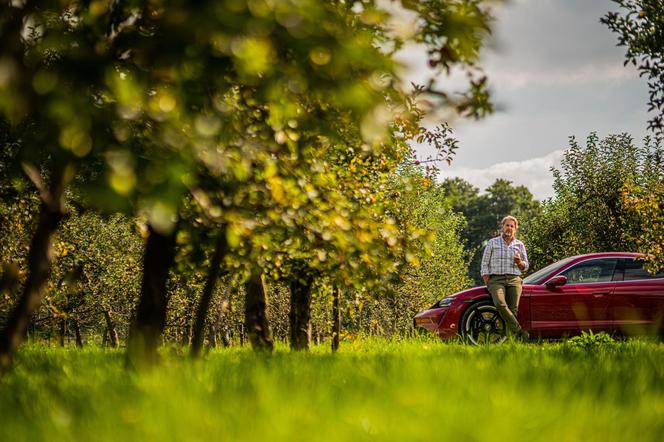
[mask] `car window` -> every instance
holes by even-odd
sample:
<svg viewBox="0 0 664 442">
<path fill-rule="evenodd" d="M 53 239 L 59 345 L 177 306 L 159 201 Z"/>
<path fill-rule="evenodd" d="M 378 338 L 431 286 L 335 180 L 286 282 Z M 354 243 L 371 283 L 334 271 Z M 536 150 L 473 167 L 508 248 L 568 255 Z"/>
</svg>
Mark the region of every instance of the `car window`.
<svg viewBox="0 0 664 442">
<path fill-rule="evenodd" d="M 558 268 L 562 267 L 577 257 L 569 257 L 553 263 L 526 277 L 523 281 L 524 284 L 533 284 L 540 280 L 543 277 L 554 272 Z"/>
<path fill-rule="evenodd" d="M 568 269 L 561 274 L 567 277 L 567 284 L 579 284 L 603 282 L 611 282 L 615 268 L 618 260 L 614 258 L 606 258 L 604 259 L 596 259 L 582 262 Z"/>
<path fill-rule="evenodd" d="M 624 274 L 623 279 L 624 281 L 637 280 L 649 279 L 658 278 L 664 278 L 664 271 L 654 275 L 650 273 L 643 267 L 644 263 L 644 259 L 639 259 L 635 260 L 631 259 L 625 259 L 624 262 Z"/>
</svg>

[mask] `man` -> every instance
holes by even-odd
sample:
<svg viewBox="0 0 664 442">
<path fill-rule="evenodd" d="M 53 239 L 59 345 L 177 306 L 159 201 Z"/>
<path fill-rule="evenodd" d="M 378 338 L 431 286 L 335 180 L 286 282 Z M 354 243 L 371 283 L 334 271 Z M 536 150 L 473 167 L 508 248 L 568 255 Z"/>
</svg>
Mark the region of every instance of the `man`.
<svg viewBox="0 0 664 442">
<path fill-rule="evenodd" d="M 509 330 L 521 339 L 526 340 L 530 337 L 527 332 L 522 329 L 517 319 L 517 310 L 522 288 L 521 272 L 527 270 L 529 265 L 525 245 L 515 237 L 518 226 L 518 221 L 514 216 L 508 215 L 501 220 L 501 236 L 490 239 L 485 247 L 481 263 L 481 275 L 491 294 L 493 302 Z"/>
</svg>

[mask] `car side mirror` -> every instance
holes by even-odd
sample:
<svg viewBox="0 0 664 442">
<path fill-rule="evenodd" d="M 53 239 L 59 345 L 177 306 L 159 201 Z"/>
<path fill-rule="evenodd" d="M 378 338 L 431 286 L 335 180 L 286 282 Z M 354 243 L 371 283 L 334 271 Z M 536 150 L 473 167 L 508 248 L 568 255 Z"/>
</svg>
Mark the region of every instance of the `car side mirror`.
<svg viewBox="0 0 664 442">
<path fill-rule="evenodd" d="M 567 277 L 563 275 L 557 275 L 545 283 L 549 287 L 556 287 L 564 285 L 567 283 Z"/>
</svg>

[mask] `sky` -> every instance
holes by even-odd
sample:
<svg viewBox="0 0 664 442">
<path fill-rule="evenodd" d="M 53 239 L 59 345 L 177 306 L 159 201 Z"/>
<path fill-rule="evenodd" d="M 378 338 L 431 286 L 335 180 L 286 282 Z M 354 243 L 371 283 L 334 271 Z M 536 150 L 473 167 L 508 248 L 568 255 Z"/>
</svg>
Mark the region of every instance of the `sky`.
<svg viewBox="0 0 664 442">
<path fill-rule="evenodd" d="M 526 185 L 537 200 L 553 197 L 551 167 L 558 167 L 571 135 L 582 141 L 594 130 L 601 137 L 614 133 L 630 133 L 639 143 L 646 134 L 648 90 L 646 80 L 639 78 L 636 68 L 623 66 L 625 47 L 616 47 L 617 37 L 598 20 L 609 11 L 618 11 L 617 5 L 607 0 L 513 0 L 494 11 L 495 20 L 492 40 L 482 54 L 481 63 L 488 75 L 494 101 L 500 110 L 480 121 L 456 120 L 451 123 L 460 146 L 451 166 L 441 165 L 439 179 L 458 176 L 470 182 L 482 191 L 498 178 L 507 179 L 518 185 Z M 403 52 L 402 62 L 406 64 L 409 78 L 417 82 L 430 75 L 422 49 L 412 47 Z M 425 146 L 418 146 L 418 156 L 425 157 L 430 150 Z M 445 85 L 445 79 L 439 79 L 440 84 Z"/>
</svg>

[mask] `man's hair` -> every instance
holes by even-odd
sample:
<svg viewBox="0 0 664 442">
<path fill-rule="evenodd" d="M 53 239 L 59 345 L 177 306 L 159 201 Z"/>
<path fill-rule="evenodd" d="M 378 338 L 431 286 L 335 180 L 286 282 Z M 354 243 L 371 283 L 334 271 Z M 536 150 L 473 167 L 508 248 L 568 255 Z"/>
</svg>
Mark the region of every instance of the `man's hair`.
<svg viewBox="0 0 664 442">
<path fill-rule="evenodd" d="M 514 221 L 516 229 L 517 227 L 518 229 L 518 222 L 517 218 L 511 215 L 507 215 L 502 219 L 500 224 L 502 228 L 506 221 L 510 220 Z"/>
</svg>

